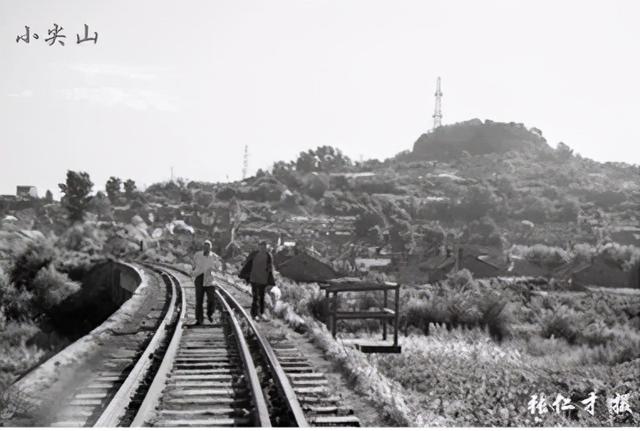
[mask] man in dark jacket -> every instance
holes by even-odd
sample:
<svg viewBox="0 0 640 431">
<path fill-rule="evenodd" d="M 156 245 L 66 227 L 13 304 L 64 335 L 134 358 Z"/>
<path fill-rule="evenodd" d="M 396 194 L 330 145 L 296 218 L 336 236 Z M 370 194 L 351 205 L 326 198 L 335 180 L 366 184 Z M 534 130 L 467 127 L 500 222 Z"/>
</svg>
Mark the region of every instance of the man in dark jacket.
<svg viewBox="0 0 640 431">
<path fill-rule="evenodd" d="M 266 320 L 266 316 L 264 313 L 264 303 L 265 289 L 269 286 L 275 286 L 273 272 L 272 255 L 268 252 L 266 241 L 260 241 L 259 245 L 259 249 L 250 253 L 240 272 L 239 277 L 251 284 L 252 290 L 252 298 L 251 315 L 256 321 L 260 319 Z"/>
</svg>

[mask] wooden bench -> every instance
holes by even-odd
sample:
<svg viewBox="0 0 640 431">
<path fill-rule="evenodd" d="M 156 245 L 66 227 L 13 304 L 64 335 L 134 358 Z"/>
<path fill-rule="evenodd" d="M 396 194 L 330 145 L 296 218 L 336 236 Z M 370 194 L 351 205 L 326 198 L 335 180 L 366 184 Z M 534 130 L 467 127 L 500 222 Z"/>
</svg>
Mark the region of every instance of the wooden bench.
<svg viewBox="0 0 640 431">
<path fill-rule="evenodd" d="M 391 323 L 393 327 L 393 344 L 389 344 L 359 340 L 353 343 L 355 347 L 364 352 L 398 353 L 402 350 L 398 344 L 399 310 L 399 295 L 400 285 L 396 283 L 385 282 L 381 283 L 350 279 L 335 279 L 320 283 L 320 288 L 325 291 L 328 307 L 327 325 L 335 339 L 337 331 L 337 324 L 339 320 L 379 319 L 382 324 L 382 340 L 387 341 L 387 325 Z M 374 292 L 383 291 L 383 305 L 377 310 L 358 311 L 338 310 L 338 294 L 345 292 Z M 389 308 L 389 291 L 393 291 L 394 297 L 393 308 Z"/>
</svg>

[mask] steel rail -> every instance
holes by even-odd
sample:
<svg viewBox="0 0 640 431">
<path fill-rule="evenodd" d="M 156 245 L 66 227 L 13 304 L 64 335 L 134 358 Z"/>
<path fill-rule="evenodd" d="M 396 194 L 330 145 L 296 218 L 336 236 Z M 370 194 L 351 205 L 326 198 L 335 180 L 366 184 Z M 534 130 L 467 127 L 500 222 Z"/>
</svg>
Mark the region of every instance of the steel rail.
<svg viewBox="0 0 640 431">
<path fill-rule="evenodd" d="M 241 327 L 235 315 L 234 311 L 221 294 L 216 290 L 216 296 L 220 301 L 230 320 L 242 362 L 246 377 L 247 377 L 253 403 L 255 409 L 254 414 L 254 423 L 260 427 L 270 427 L 272 426 L 266 401 L 263 394 L 259 378 L 246 340 Z"/>
<path fill-rule="evenodd" d="M 180 312 L 173 335 L 159 367 L 149 388 L 130 426 L 135 427 L 142 427 L 150 419 L 152 414 L 158 405 L 174 363 L 179 346 L 183 331 L 183 325 L 186 321 L 186 312 L 187 308 L 186 301 L 186 296 L 177 279 L 172 275 L 167 272 L 164 272 L 174 286 L 180 286 L 181 291 Z"/>
<path fill-rule="evenodd" d="M 229 303 L 241 314 L 248 325 L 251 331 L 255 336 L 264 355 L 277 389 L 283 398 L 294 422 L 293 426 L 304 427 L 310 427 L 306 419 L 295 392 L 289 380 L 269 342 L 259 330 L 252 319 L 246 311 L 228 291 L 219 285 L 215 292 L 222 292 L 229 299 Z M 153 264 L 176 271 L 189 276 L 188 272 L 180 268 L 177 268 L 169 264 L 162 263 L 158 264 Z M 234 287 L 234 283 L 230 282 L 223 277 L 217 276 L 216 279 Z M 244 293 L 248 293 L 243 290 Z"/>
<path fill-rule="evenodd" d="M 171 322 L 175 307 L 176 286 L 171 282 L 171 300 L 167 311 L 163 319 L 155 333 L 133 368 L 114 396 L 112 398 L 93 426 L 96 427 L 117 427 L 127 411 L 127 407 L 142 383 L 146 373 L 152 363 L 153 353 L 157 350 L 159 345 L 166 335 L 165 332 Z"/>
<path fill-rule="evenodd" d="M 289 380 L 269 342 L 258 329 L 255 324 L 246 311 L 227 290 L 218 285 L 215 292 L 219 292 L 227 298 L 231 304 L 244 318 L 251 331 L 255 336 L 265 357 L 268 366 L 278 389 L 283 398 L 285 403 L 295 422 L 292 426 L 305 427 L 309 426 L 294 390 Z"/>
</svg>

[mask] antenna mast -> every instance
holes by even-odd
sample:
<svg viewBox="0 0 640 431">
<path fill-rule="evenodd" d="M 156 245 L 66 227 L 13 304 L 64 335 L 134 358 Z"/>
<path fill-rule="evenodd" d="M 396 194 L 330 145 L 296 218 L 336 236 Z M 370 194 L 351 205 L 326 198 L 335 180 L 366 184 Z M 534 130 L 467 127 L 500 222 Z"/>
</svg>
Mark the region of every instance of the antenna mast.
<svg viewBox="0 0 640 431">
<path fill-rule="evenodd" d="M 442 122 L 441 100 L 443 94 L 441 90 L 441 78 L 438 76 L 437 81 L 435 96 L 435 108 L 433 116 L 433 130 L 441 126 Z"/>
<path fill-rule="evenodd" d="M 248 170 L 249 154 L 248 149 L 248 145 L 245 145 L 244 151 L 243 162 L 242 175 L 242 179 L 245 179 L 247 175 Z"/>
</svg>

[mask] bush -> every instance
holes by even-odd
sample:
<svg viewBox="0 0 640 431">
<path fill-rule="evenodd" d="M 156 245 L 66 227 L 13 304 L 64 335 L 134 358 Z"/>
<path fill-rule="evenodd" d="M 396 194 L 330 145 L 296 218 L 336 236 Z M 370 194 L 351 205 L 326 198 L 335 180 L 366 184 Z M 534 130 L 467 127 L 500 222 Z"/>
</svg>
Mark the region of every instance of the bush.
<svg viewBox="0 0 640 431">
<path fill-rule="evenodd" d="M 561 305 L 550 310 L 545 308 L 540 310 L 540 314 L 539 321 L 541 329 L 541 335 L 546 338 L 562 338 L 573 344 L 577 341 L 579 333 L 577 313 L 571 311 L 566 305 Z"/>
<path fill-rule="evenodd" d="M 324 174 L 319 174 L 313 173 L 306 176 L 303 190 L 310 196 L 315 199 L 321 199 L 329 188 L 329 177 Z"/>
<path fill-rule="evenodd" d="M 468 229 L 466 229 L 463 238 L 467 243 L 498 247 L 502 249 L 503 240 L 496 224 L 491 217 L 486 216 L 478 220 L 473 221 L 468 225 Z"/>
<path fill-rule="evenodd" d="M 233 188 L 226 186 L 228 187 L 225 187 L 216 194 L 216 198 L 221 200 L 226 201 L 230 200 L 236 196 L 236 192 Z"/>
<path fill-rule="evenodd" d="M 354 224 L 355 234 L 360 238 L 366 238 L 372 236 L 372 229 L 377 226 L 384 227 L 385 224 L 384 219 L 379 213 L 375 212 L 367 211 L 368 212 L 363 212 L 357 216 Z"/>
<path fill-rule="evenodd" d="M 372 194 L 395 194 L 397 195 L 406 194 L 406 191 L 402 189 L 397 186 L 397 182 L 393 180 L 386 180 L 375 179 L 377 180 L 363 181 L 359 182 L 354 186 L 354 190 L 365 193 Z"/>
<path fill-rule="evenodd" d="M 101 252 L 106 241 L 106 237 L 105 233 L 98 229 L 95 224 L 88 222 L 74 224 L 61 235 L 56 244 L 60 248 L 75 251 L 80 251 L 85 253 L 94 254 Z"/>
<path fill-rule="evenodd" d="M 30 285 L 33 280 L 40 269 L 52 263 L 57 258 L 57 252 L 49 240 L 38 241 L 30 242 L 24 252 L 18 256 L 11 270 L 11 280 L 13 284 L 20 288 Z"/>
<path fill-rule="evenodd" d="M 0 311 L 2 311 L 2 317 L 11 321 L 25 321 L 31 313 L 31 307 L 33 296 L 30 292 L 23 288 L 18 289 L 10 280 L 9 276 L 0 267 Z"/>
<path fill-rule="evenodd" d="M 17 322 L 7 321 L 1 317 L 2 312 L 0 308 L 0 411 L 10 403 L 15 406 L 16 400 L 15 396 L 11 396 L 9 400 L 5 398 L 3 392 L 8 386 L 12 384 L 19 375 L 25 372 L 38 363 L 44 353 L 35 346 L 27 345 L 28 340 L 32 338 L 38 331 L 37 326 L 30 321 L 25 321 Z"/>
<path fill-rule="evenodd" d="M 35 278 L 32 287 L 35 305 L 40 309 L 44 311 L 49 311 L 62 302 L 66 298 L 80 289 L 80 285 L 70 280 L 67 275 L 57 271 L 53 265 L 41 268 Z"/>
<path fill-rule="evenodd" d="M 511 250 L 512 254 L 523 257 L 530 262 L 535 263 L 547 269 L 552 269 L 568 262 L 569 262 L 570 258 L 569 254 L 561 248 L 548 246 L 541 244 L 536 244 L 532 246 L 521 246 L 523 245 L 514 246 Z"/>
<path fill-rule="evenodd" d="M 624 271 L 628 271 L 640 262 L 640 248 L 630 245 L 622 245 L 615 243 L 608 243 L 600 251 L 601 256 L 622 267 Z"/>
<path fill-rule="evenodd" d="M 498 340 L 502 340 L 509 332 L 511 316 L 505 309 L 508 302 L 503 295 L 499 295 L 494 291 L 490 291 L 485 295 L 481 295 L 477 301 L 477 305 L 480 315 L 478 321 L 479 325 L 487 329 L 492 337 Z"/>
<path fill-rule="evenodd" d="M 458 327 L 478 328 L 486 328 L 491 336 L 497 340 L 501 340 L 510 333 L 510 328 L 513 318 L 511 311 L 507 306 L 509 295 L 503 291 L 489 286 L 482 286 L 474 279 L 469 271 L 465 269 L 451 274 L 428 296 L 414 292 L 405 294 L 401 320 L 407 334 L 409 327 L 416 327 L 428 334 L 430 324 L 441 324 L 450 329 Z"/>
</svg>

